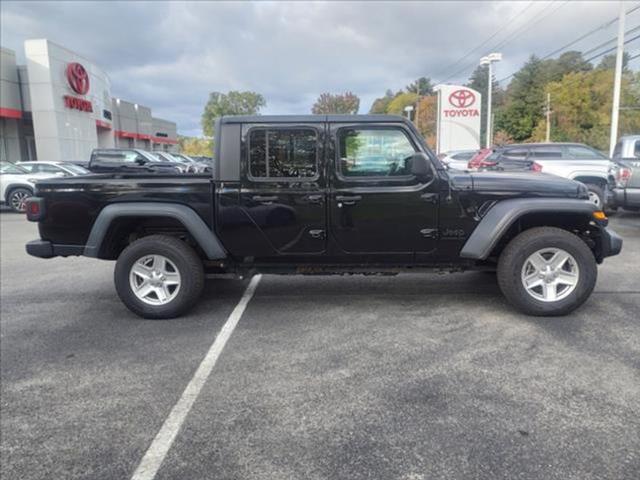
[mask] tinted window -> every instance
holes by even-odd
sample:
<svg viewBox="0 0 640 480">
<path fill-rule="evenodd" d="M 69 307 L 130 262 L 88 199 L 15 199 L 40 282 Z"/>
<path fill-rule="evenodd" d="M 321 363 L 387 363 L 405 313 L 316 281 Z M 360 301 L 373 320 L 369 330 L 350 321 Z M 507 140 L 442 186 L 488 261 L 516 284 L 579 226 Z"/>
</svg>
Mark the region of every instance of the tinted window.
<svg viewBox="0 0 640 480">
<path fill-rule="evenodd" d="M 143 156 L 134 151 L 124 151 L 100 151 L 94 152 L 93 159 L 95 161 L 105 162 L 112 163 L 132 163 L 138 160 L 146 160 Z"/>
<path fill-rule="evenodd" d="M 531 154 L 532 158 L 537 159 L 562 159 L 563 155 L 562 156 L 562 151 L 560 147 L 550 146 L 545 147 L 536 147 L 531 149 Z"/>
<path fill-rule="evenodd" d="M 586 147 L 578 146 L 568 146 L 567 151 L 570 157 L 576 159 L 606 159 L 603 155 L 596 151 Z"/>
<path fill-rule="evenodd" d="M 639 140 L 635 142 L 634 151 L 634 155 L 636 158 L 640 158 L 640 140 Z"/>
<path fill-rule="evenodd" d="M 83 167 L 74 164 L 66 163 L 65 162 L 64 166 L 67 170 L 77 175 L 81 175 L 85 174 L 90 173 L 89 170 L 88 170 Z"/>
<path fill-rule="evenodd" d="M 59 167 L 52 165 L 44 164 L 40 164 L 39 166 L 38 164 L 36 171 L 46 173 L 64 173 Z"/>
<path fill-rule="evenodd" d="M 619 158 L 621 157 L 622 149 L 622 143 L 621 141 L 617 143 L 614 148 L 613 155 L 614 158 Z M 637 143 L 636 146 L 637 148 Z"/>
<path fill-rule="evenodd" d="M 399 129 L 385 128 L 368 129 L 364 128 L 348 128 L 340 130 L 338 135 L 339 149 L 339 166 L 340 172 L 344 177 L 375 176 L 405 176 L 410 175 L 411 171 L 410 159 L 416 150 L 405 133 Z"/>
<path fill-rule="evenodd" d="M 527 157 L 528 151 L 529 150 L 524 148 L 520 148 L 518 149 L 514 149 L 506 150 L 502 153 L 501 158 L 511 159 L 518 160 L 523 160 Z"/>
<path fill-rule="evenodd" d="M 458 160 L 470 160 L 475 154 L 475 152 L 463 152 L 456 154 L 452 155 L 452 158 Z"/>
<path fill-rule="evenodd" d="M 317 152 L 318 144 L 316 131 L 312 129 L 294 129 L 290 128 L 274 129 L 266 129 L 260 128 L 251 130 L 249 136 L 249 161 L 250 175 L 255 178 L 303 178 L 314 177 L 317 172 Z"/>
<path fill-rule="evenodd" d="M 0 173 L 11 174 L 21 174 L 28 173 L 28 171 L 23 168 L 10 163 L 7 163 L 3 162 L 0 166 Z"/>
</svg>

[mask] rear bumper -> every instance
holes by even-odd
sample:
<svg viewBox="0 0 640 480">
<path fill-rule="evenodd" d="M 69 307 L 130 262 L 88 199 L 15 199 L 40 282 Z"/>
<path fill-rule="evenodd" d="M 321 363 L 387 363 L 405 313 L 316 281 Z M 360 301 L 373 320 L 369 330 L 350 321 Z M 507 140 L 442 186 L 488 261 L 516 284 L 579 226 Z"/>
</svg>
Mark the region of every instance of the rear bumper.
<svg viewBox="0 0 640 480">
<path fill-rule="evenodd" d="M 68 245 L 54 244 L 49 241 L 43 240 L 34 240 L 26 243 L 26 250 L 29 255 L 41 258 L 52 258 L 58 256 L 78 256 L 84 253 L 84 245 Z"/>
<path fill-rule="evenodd" d="M 621 250 L 623 242 L 622 238 L 614 231 L 608 228 L 603 228 L 601 235 L 601 258 L 605 258 L 619 254 Z"/>
<path fill-rule="evenodd" d="M 640 188 L 614 188 L 613 191 L 614 201 L 616 206 L 621 207 L 640 207 Z"/>
</svg>

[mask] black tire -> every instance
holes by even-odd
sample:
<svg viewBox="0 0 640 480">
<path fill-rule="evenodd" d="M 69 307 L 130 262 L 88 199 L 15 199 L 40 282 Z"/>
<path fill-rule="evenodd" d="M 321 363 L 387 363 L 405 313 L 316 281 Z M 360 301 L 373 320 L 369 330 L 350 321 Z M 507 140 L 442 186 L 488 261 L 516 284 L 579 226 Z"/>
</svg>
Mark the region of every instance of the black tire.
<svg viewBox="0 0 640 480">
<path fill-rule="evenodd" d="M 606 197 L 603 188 L 598 185 L 594 184 L 584 184 L 590 192 L 598 197 L 599 201 L 598 209 L 604 211 L 606 208 Z"/>
<path fill-rule="evenodd" d="M 204 285 L 204 270 L 202 261 L 193 249 L 183 241 L 173 237 L 162 235 L 152 235 L 135 241 L 125 248 L 117 260 L 114 275 L 115 286 L 119 297 L 129 310 L 143 318 L 152 319 L 165 319 L 180 316 L 196 304 L 202 292 Z M 132 289 L 129 277 L 131 269 L 138 260 L 146 256 L 155 254 L 164 256 L 172 262 L 180 275 L 181 284 L 175 298 L 163 305 L 151 305 L 138 298 Z"/>
<path fill-rule="evenodd" d="M 567 231 L 553 227 L 537 227 L 525 231 L 513 239 L 505 248 L 500 256 L 498 264 L 498 283 L 501 290 L 508 301 L 525 314 L 537 316 L 557 316 L 566 315 L 580 306 L 585 302 L 593 290 L 597 279 L 597 267 L 593 253 L 582 239 Z M 567 252 L 574 258 L 579 270 L 578 281 L 574 290 L 566 297 L 553 302 L 546 302 L 535 298 L 529 294 L 523 284 L 521 277 L 523 266 L 530 255 L 544 248 L 558 248 Z"/>
<path fill-rule="evenodd" d="M 23 187 L 15 187 L 7 194 L 6 201 L 7 204 L 14 212 L 23 213 L 26 211 L 26 205 L 23 200 L 32 196 L 33 192 L 29 188 Z"/>
</svg>

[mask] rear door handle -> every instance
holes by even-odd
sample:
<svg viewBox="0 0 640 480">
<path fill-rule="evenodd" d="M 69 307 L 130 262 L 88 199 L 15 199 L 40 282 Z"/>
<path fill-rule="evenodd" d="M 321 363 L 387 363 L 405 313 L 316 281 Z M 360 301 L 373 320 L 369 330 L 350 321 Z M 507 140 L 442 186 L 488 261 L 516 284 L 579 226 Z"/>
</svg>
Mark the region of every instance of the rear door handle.
<svg viewBox="0 0 640 480">
<path fill-rule="evenodd" d="M 337 195 L 336 198 L 337 201 L 340 202 L 338 206 L 340 207 L 343 205 L 354 205 L 354 204 L 362 199 L 362 197 L 358 195 L 354 196 L 349 196 Z"/>
<path fill-rule="evenodd" d="M 273 202 L 278 200 L 278 196 L 264 196 L 256 195 L 252 197 L 252 200 L 259 202 L 266 203 L 264 204 L 269 204 Z"/>
</svg>

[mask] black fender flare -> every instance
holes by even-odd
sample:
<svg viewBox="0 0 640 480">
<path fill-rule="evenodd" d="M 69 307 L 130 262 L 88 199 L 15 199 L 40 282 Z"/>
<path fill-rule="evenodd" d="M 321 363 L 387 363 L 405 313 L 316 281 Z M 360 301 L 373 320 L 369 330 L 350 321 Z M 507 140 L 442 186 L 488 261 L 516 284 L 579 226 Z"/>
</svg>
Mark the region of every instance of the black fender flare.
<svg viewBox="0 0 640 480">
<path fill-rule="evenodd" d="M 184 205 L 172 203 L 150 202 L 131 203 L 125 202 L 108 205 L 101 210 L 94 223 L 84 249 L 84 256 L 97 258 L 104 238 L 110 226 L 114 219 L 125 217 L 168 217 L 181 222 L 205 253 L 208 259 L 213 260 L 226 258 L 227 254 L 216 235 L 198 215 L 194 210 Z"/>
<path fill-rule="evenodd" d="M 586 200 L 554 198 L 518 198 L 500 201 L 489 210 L 476 227 L 464 245 L 460 253 L 460 257 L 469 259 L 482 260 L 487 258 L 503 236 L 518 218 L 529 213 L 576 213 L 591 217 L 592 213 L 597 210 L 596 206 Z"/>
</svg>

